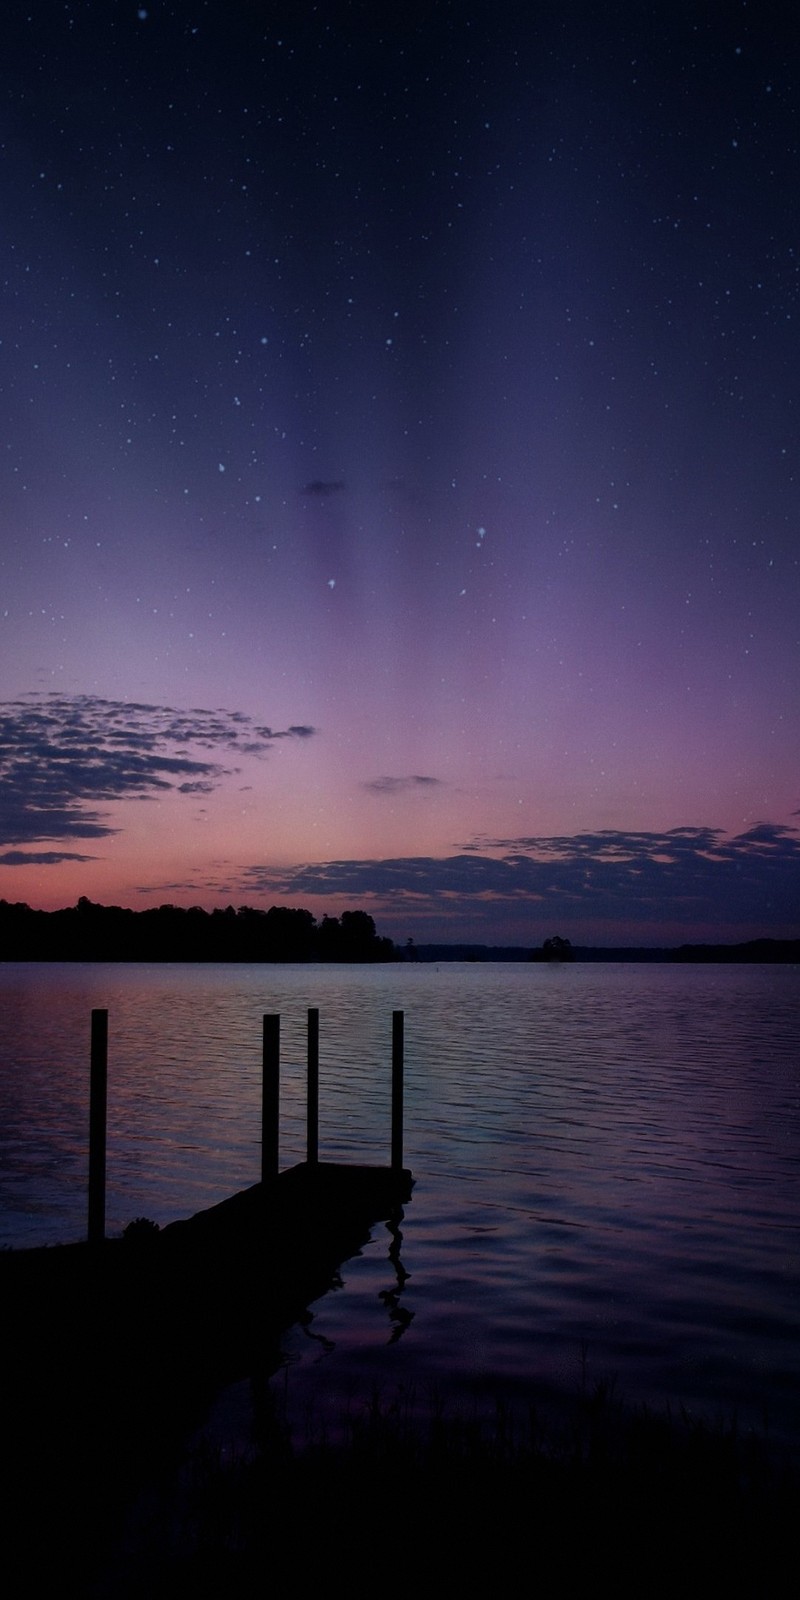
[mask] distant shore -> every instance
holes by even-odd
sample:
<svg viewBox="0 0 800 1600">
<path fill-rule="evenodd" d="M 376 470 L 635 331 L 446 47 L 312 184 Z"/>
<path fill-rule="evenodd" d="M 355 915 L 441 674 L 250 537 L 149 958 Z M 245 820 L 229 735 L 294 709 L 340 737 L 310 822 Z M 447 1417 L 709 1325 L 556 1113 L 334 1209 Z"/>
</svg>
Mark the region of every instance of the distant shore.
<svg viewBox="0 0 800 1600">
<path fill-rule="evenodd" d="M 781 940 L 765 938 L 737 944 L 686 944 L 675 947 L 641 947 L 629 946 L 611 947 L 571 946 L 571 961 L 581 963 L 616 962 L 673 963 L 800 963 L 800 940 Z M 459 961 L 529 961 L 546 963 L 548 959 L 543 949 L 508 946 L 431 944 L 416 947 L 415 958 L 422 962 Z"/>
</svg>

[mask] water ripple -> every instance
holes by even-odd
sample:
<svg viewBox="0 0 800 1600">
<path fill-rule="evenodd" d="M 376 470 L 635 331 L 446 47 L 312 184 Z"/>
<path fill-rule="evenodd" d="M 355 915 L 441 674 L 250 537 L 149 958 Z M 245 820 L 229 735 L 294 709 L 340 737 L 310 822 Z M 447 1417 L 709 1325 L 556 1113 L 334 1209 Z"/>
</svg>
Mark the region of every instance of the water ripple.
<svg viewBox="0 0 800 1600">
<path fill-rule="evenodd" d="M 798 972 L 793 968 L 443 966 L 382 968 L 6 967 L 0 969 L 1 1241 L 17 1244 L 77 1237 L 85 1226 L 89 1012 L 96 1005 L 110 1009 L 109 1226 L 113 1231 L 141 1213 L 167 1222 L 255 1181 L 259 1175 L 261 1017 L 281 1012 L 281 1159 L 284 1166 L 305 1155 L 305 1012 L 313 1004 L 321 1014 L 321 1154 L 328 1159 L 388 1160 L 392 1009 L 406 1010 L 406 1159 L 418 1181 L 403 1224 L 404 1304 L 415 1315 L 402 1339 L 391 1345 L 383 1295 L 397 1288 L 384 1229 L 344 1271 L 344 1289 L 316 1306 L 314 1327 L 325 1337 L 325 1383 L 332 1394 L 367 1373 L 371 1380 L 466 1385 L 494 1377 L 547 1387 L 573 1383 L 588 1361 L 592 1375 L 616 1374 L 632 1399 L 681 1399 L 777 1415 L 779 1429 L 800 1440 L 800 1339 L 798 1335 L 800 1104 Z M 293 1384 L 302 1391 L 321 1345 L 298 1334 L 289 1340 Z"/>
</svg>

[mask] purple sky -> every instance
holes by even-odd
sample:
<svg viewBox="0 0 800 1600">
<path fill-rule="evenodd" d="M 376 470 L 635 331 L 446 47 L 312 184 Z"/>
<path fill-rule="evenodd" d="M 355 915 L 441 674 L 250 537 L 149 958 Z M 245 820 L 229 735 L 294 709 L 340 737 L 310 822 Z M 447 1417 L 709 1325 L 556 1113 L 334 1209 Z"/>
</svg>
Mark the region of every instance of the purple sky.
<svg viewBox="0 0 800 1600">
<path fill-rule="evenodd" d="M 800 25 L 787 6 L 597 5 L 417 4 L 16 4 L 4 13 L 2 156 L 0 895 L 49 908 L 89 897 L 117 904 L 303 904 L 320 916 L 363 905 L 393 937 L 537 944 L 554 932 L 594 944 L 800 935 L 798 412 Z"/>
</svg>

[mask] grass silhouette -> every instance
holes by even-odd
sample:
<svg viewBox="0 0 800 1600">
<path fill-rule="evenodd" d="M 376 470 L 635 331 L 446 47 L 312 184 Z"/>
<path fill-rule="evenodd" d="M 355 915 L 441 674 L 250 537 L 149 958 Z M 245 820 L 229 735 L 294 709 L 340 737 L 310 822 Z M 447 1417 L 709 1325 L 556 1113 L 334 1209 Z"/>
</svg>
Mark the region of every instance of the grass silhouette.
<svg viewBox="0 0 800 1600">
<path fill-rule="evenodd" d="M 288 1422 L 280 1385 L 272 1380 L 257 1402 L 257 1436 L 251 1448 L 230 1453 L 201 1435 L 168 1500 L 143 1505 L 103 1592 L 120 1600 L 187 1592 L 242 1597 L 331 1578 L 343 1565 L 350 1592 L 377 1583 L 390 1593 L 422 1580 L 473 1589 L 478 1583 L 517 1587 L 522 1580 L 546 1594 L 567 1583 L 610 1581 L 616 1595 L 661 1593 L 678 1586 L 682 1594 L 762 1594 L 770 1573 L 779 1572 L 792 1547 L 797 1477 L 760 1436 L 741 1436 L 735 1424 L 709 1426 L 686 1414 L 627 1408 L 606 1384 L 578 1396 L 559 1424 L 544 1423 L 533 1406 L 523 1418 L 498 1397 L 492 1417 L 449 1408 L 437 1394 L 420 1397 L 412 1389 L 389 1399 L 376 1392 L 336 1419 L 335 1441 L 324 1418 L 307 1412 L 300 1428 Z"/>
</svg>

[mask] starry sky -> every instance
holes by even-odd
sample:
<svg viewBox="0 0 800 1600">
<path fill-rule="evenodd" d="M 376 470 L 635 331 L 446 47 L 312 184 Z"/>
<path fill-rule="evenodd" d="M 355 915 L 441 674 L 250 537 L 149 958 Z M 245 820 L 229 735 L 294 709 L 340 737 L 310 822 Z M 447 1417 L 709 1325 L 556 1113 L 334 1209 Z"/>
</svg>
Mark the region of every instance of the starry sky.
<svg viewBox="0 0 800 1600">
<path fill-rule="evenodd" d="M 554 933 L 597 945 L 800 935 L 798 388 L 800 381 L 800 17 L 786 4 L 615 1 L 522 6 L 502 0 L 304 3 L 12 0 L 5 10 L 0 97 L 0 896 L 48 909 L 89 898 L 119 905 L 305 905 L 319 916 L 361 906 L 391 937 L 535 944 Z"/>
</svg>

